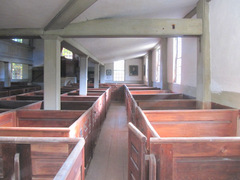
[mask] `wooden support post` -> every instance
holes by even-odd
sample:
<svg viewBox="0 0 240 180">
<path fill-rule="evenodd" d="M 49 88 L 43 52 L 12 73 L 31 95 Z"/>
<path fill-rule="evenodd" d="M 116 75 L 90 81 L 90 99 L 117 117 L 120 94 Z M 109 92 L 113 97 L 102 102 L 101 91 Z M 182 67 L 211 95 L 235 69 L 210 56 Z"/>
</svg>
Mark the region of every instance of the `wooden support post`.
<svg viewBox="0 0 240 180">
<path fill-rule="evenodd" d="M 100 83 L 105 83 L 105 66 L 100 66 Z"/>
<path fill-rule="evenodd" d="M 151 87 L 153 86 L 152 77 L 152 51 L 149 51 L 148 56 L 148 86 Z"/>
<path fill-rule="evenodd" d="M 80 57 L 79 64 L 80 68 L 79 66 L 80 70 L 79 77 L 79 95 L 83 95 L 86 96 L 87 94 L 87 87 L 88 71 L 88 57 Z"/>
<path fill-rule="evenodd" d="M 99 64 L 95 64 L 94 67 L 94 88 L 99 88 Z"/>
<path fill-rule="evenodd" d="M 4 87 L 11 87 L 11 77 L 12 79 L 11 74 L 11 63 L 7 62 L 4 62 L 4 70 L 5 74 L 4 83 Z"/>
<path fill-rule="evenodd" d="M 56 36 L 52 36 L 50 37 L 43 37 L 44 39 L 44 109 L 47 110 L 59 110 L 61 109 L 60 98 L 60 80 L 61 76 L 60 72 L 61 68 L 60 59 L 60 47 L 61 41 L 62 39 Z"/>
<path fill-rule="evenodd" d="M 168 89 L 167 74 L 167 68 L 168 70 L 167 65 L 167 38 L 162 38 L 161 41 L 161 58 L 160 75 L 161 89 L 166 89 L 164 90 Z"/>
<path fill-rule="evenodd" d="M 211 74 L 210 69 L 211 71 L 210 64 L 210 44 L 209 23 L 209 3 L 205 0 L 199 0 L 198 4 L 197 5 L 197 18 L 202 18 L 202 25 L 203 33 L 200 37 L 198 43 L 198 50 L 197 71 L 197 100 L 202 102 L 198 104 L 198 108 L 208 109 L 211 108 L 211 91 L 210 87 L 211 81 Z"/>
</svg>

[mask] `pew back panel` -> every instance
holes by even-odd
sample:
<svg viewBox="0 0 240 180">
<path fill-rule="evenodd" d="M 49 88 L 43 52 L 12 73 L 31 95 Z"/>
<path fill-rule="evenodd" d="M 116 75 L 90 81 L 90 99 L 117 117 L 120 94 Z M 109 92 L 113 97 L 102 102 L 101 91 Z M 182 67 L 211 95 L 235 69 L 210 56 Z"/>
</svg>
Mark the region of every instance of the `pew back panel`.
<svg viewBox="0 0 240 180">
<path fill-rule="evenodd" d="M 240 138 L 237 137 L 233 138 L 222 138 L 224 137 L 216 138 L 207 137 L 205 138 L 151 138 L 151 151 L 150 153 L 155 155 L 157 163 L 157 179 L 171 179 L 175 180 L 184 179 L 196 179 L 200 180 L 211 179 L 219 179 L 224 180 L 235 179 L 239 179 L 240 175 Z"/>
<path fill-rule="evenodd" d="M 19 159 L 21 179 L 53 179 L 73 149 L 74 151 L 83 152 L 83 149 L 75 149 L 75 145 L 79 142 L 84 145 L 84 139 L 56 138 L 47 138 L 11 137 L 0 137 L 0 147 L 2 162 L 2 167 L 3 171 L 2 175 L 4 179 L 10 179 L 15 175 L 13 171 L 14 161 L 14 157 L 15 153 L 19 153 L 20 157 Z M 83 157 L 83 153 L 80 153 L 81 158 L 77 158 L 81 161 L 75 166 L 83 170 L 84 166 Z M 85 171 L 82 171 L 83 176 Z M 63 174 L 64 172 L 60 173 Z"/>
<path fill-rule="evenodd" d="M 193 137 L 216 136 L 236 136 L 237 131 L 236 126 L 237 128 L 238 110 L 182 110 L 176 111 L 178 110 L 160 111 L 143 111 L 146 116 L 154 128 L 161 137 Z"/>
</svg>

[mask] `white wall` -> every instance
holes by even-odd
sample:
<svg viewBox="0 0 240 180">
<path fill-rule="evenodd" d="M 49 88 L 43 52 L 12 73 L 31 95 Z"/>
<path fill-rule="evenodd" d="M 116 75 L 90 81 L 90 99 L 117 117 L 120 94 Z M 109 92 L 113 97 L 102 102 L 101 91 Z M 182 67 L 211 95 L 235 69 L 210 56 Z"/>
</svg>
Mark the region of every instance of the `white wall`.
<svg viewBox="0 0 240 180">
<path fill-rule="evenodd" d="M 44 62 L 44 40 L 42 39 L 35 39 L 33 42 L 34 47 L 33 56 L 33 65 L 34 67 L 39 66 L 43 66 Z"/>
<path fill-rule="evenodd" d="M 209 5 L 210 5 L 210 34 L 211 56 L 211 74 L 212 78 L 211 80 L 212 100 L 223 104 L 232 106 L 240 108 L 240 49 L 240 32 L 239 34 L 240 26 L 240 0 L 218 0 L 216 1 L 211 1 Z"/>
<path fill-rule="evenodd" d="M 105 82 L 108 83 L 112 83 L 113 81 L 113 63 L 107 63 L 109 64 L 105 64 Z M 111 75 L 107 76 L 106 73 L 107 70 L 111 70 Z"/>
<path fill-rule="evenodd" d="M 135 59 L 133 59 L 125 60 L 125 68 L 124 81 L 123 83 L 143 83 L 143 77 L 142 79 L 143 73 L 143 59 L 139 58 Z M 109 64 L 105 64 L 105 82 L 108 83 L 120 83 L 122 82 L 115 82 L 114 79 L 114 67 L 113 63 L 107 63 Z M 129 73 L 129 66 L 132 65 L 137 65 L 138 67 L 138 76 L 130 76 Z M 112 74 L 111 76 L 107 76 L 106 74 L 106 70 L 109 70 L 107 69 L 111 70 Z"/>
<path fill-rule="evenodd" d="M 192 96 L 196 97 L 196 86 L 197 66 L 197 38 L 188 38 L 184 37 L 186 38 L 182 38 L 182 59 L 181 80 L 181 85 L 173 83 L 173 38 L 169 38 L 168 41 L 168 79 L 169 87 L 172 91 L 177 92 L 183 93 Z"/>
<path fill-rule="evenodd" d="M 143 79 L 143 59 L 141 58 L 137 58 L 135 59 L 130 59 L 125 61 L 125 82 L 128 83 L 142 83 Z M 136 76 L 131 76 L 129 73 L 129 66 L 132 66 L 130 65 L 134 65 L 138 66 L 138 75 Z"/>
<path fill-rule="evenodd" d="M 157 80 L 157 65 L 156 61 L 157 63 L 156 56 L 157 46 L 152 52 L 152 75 L 153 87 L 157 87 L 160 88 L 161 86 L 160 79 L 160 75 L 159 73 L 159 77 L 158 79 L 160 80 Z"/>
</svg>

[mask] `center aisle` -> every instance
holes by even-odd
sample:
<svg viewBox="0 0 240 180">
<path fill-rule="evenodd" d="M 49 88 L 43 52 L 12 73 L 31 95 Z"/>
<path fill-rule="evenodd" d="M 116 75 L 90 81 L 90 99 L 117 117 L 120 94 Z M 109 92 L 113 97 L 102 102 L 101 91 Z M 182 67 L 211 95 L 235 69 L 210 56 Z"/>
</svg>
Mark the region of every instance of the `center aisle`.
<svg viewBox="0 0 240 180">
<path fill-rule="evenodd" d="M 123 102 L 111 102 L 111 104 L 107 114 L 107 116 L 104 122 L 97 142 L 92 161 L 91 162 L 86 176 L 86 180 L 127 180 L 128 162 L 128 138 L 127 119 L 125 106 Z"/>
</svg>

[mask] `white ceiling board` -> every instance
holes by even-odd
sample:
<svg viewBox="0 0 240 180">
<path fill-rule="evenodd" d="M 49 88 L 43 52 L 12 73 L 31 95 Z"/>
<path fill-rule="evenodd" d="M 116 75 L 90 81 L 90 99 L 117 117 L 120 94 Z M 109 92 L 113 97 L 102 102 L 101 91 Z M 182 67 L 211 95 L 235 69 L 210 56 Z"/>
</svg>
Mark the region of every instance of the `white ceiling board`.
<svg viewBox="0 0 240 180">
<path fill-rule="evenodd" d="M 112 62 L 117 60 L 134 58 L 142 56 L 146 54 L 148 50 L 152 49 L 159 41 L 161 39 L 155 38 L 78 38 L 76 40 L 102 62 L 107 63 Z"/>
<path fill-rule="evenodd" d="M 96 19 L 101 18 L 182 18 L 195 7 L 198 0 L 99 0 L 89 8 L 73 21 L 74 23 L 84 21 Z"/>
<path fill-rule="evenodd" d="M 2 0 L 0 6 L 0 28 L 42 28 L 46 26 L 49 22 L 64 6 L 68 1 L 66 0 Z"/>
</svg>

